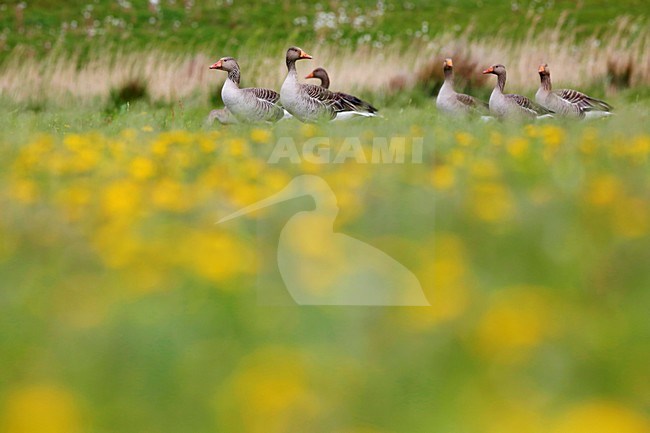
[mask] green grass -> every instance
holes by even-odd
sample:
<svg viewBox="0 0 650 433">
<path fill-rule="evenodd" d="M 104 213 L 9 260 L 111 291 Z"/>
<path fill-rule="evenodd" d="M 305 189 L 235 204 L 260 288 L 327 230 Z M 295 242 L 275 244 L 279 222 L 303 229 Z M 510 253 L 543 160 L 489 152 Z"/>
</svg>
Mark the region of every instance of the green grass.
<svg viewBox="0 0 650 433">
<path fill-rule="evenodd" d="M 620 114 L 601 122 L 556 121 L 529 125 L 456 121 L 439 117 L 432 108 L 390 106 L 382 110 L 385 119 L 307 127 L 293 120 L 272 126 L 203 127 L 204 107 L 170 108 L 136 104 L 108 120 L 102 110 L 61 109 L 36 112 L 8 108 L 0 117 L 0 420 L 6 431 L 45 431 L 35 423 L 40 419 L 51 432 L 231 431 L 400 432 L 535 432 L 542 425 L 557 433 L 601 423 L 626 433 L 647 422 L 648 306 L 650 226 L 648 105 L 613 101 Z M 338 195 L 340 212 L 334 229 L 384 250 L 415 272 L 432 304 L 432 308 L 274 307 L 258 305 L 259 295 L 288 300 L 273 264 L 273 243 L 264 243 L 264 233 L 274 235 L 295 210 L 311 210 L 310 200 L 299 200 L 223 225 L 214 225 L 220 216 L 280 189 L 286 179 L 307 172 L 325 177 Z M 293 137 L 299 145 L 310 136 L 333 137 L 335 150 L 343 137 L 359 137 L 366 147 L 374 137 L 423 136 L 425 147 L 423 163 L 376 166 L 353 163 L 323 165 L 265 164 L 272 147 L 279 137 Z M 154 166 L 150 175 L 135 169 L 144 158 Z"/>
<path fill-rule="evenodd" d="M 160 12 L 151 11 L 144 1 L 134 1 L 131 8 L 125 9 L 116 2 L 55 1 L 38 0 L 27 3 L 20 20 L 15 12 L 17 2 L 5 3 L 0 18 L 0 27 L 5 29 L 0 40 L 0 60 L 5 59 L 15 46 L 24 47 L 27 55 L 40 55 L 52 49 L 61 49 L 65 52 L 86 52 L 96 47 L 112 46 L 126 50 L 153 46 L 179 52 L 186 52 L 196 47 L 214 47 L 220 50 L 237 52 L 242 47 L 264 47 L 267 43 L 302 44 L 316 40 L 331 44 L 356 45 L 361 38 L 366 38 L 363 43 L 409 42 L 413 39 L 443 32 L 461 32 L 471 24 L 477 37 L 499 33 L 509 37 L 519 37 L 526 34 L 532 21 L 542 28 L 556 26 L 561 16 L 566 20 L 567 28 L 577 31 L 579 35 L 589 35 L 606 28 L 619 15 L 647 18 L 647 8 L 643 0 L 628 0 L 617 2 L 590 0 L 577 4 L 567 0 L 548 2 L 526 0 L 515 2 L 454 1 L 450 0 L 433 3 L 422 0 L 407 2 L 386 1 L 382 10 L 375 1 L 353 0 L 343 4 L 322 2 L 316 5 L 309 3 L 235 2 L 231 5 L 217 2 L 198 2 L 187 9 L 182 1 L 161 1 Z M 336 28 L 315 28 L 317 13 L 336 13 Z M 294 25 L 294 19 L 306 17 L 306 25 Z M 342 22 L 338 7 L 344 7 L 347 19 Z M 355 25 L 354 18 L 363 19 Z"/>
</svg>

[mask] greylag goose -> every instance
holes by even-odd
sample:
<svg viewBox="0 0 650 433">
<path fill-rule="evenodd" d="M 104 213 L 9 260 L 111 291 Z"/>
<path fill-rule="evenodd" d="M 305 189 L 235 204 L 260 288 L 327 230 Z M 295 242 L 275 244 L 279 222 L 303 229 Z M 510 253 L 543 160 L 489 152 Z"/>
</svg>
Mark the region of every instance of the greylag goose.
<svg viewBox="0 0 650 433">
<path fill-rule="evenodd" d="M 354 96 L 338 92 L 332 92 L 320 86 L 299 83 L 295 64 L 297 60 L 313 58 L 297 47 L 292 47 L 287 50 L 286 57 L 286 62 L 288 73 L 280 91 L 280 100 L 283 106 L 294 116 L 303 122 L 316 122 L 326 120 L 337 120 L 360 116 L 371 117 L 378 110 L 368 103 Z"/>
<path fill-rule="evenodd" d="M 539 65 L 540 86 L 535 96 L 537 103 L 561 116 L 576 117 L 601 117 L 611 115 L 612 107 L 604 101 L 596 99 L 578 91 L 571 89 L 564 89 L 553 91 L 551 82 L 550 71 L 547 64 Z"/>
<path fill-rule="evenodd" d="M 239 123 L 237 119 L 226 107 L 222 109 L 215 109 L 210 112 L 206 121 L 207 125 L 212 125 L 216 119 L 219 123 L 224 124 L 232 124 Z"/>
<path fill-rule="evenodd" d="M 535 103 L 525 96 L 514 94 L 503 94 L 506 81 L 506 70 L 503 65 L 498 64 L 490 67 L 482 72 L 484 74 L 493 74 L 497 76 L 497 83 L 489 99 L 489 110 L 498 118 L 517 118 L 527 117 L 531 118 L 552 117 L 551 111 Z"/>
<path fill-rule="evenodd" d="M 466 115 L 475 112 L 488 110 L 488 104 L 473 97 L 465 94 L 457 93 L 454 89 L 453 85 L 454 77 L 452 59 L 448 58 L 443 62 L 444 82 L 436 99 L 436 105 L 439 110 L 447 114 L 458 115 Z"/>
<path fill-rule="evenodd" d="M 239 122 L 256 122 L 265 121 L 274 122 L 283 118 L 288 114 L 278 103 L 280 96 L 277 92 L 269 89 L 257 88 L 240 88 L 240 69 L 236 60 L 231 57 L 224 57 L 209 67 L 212 69 L 227 71 L 228 76 L 222 88 L 221 96 L 225 106 L 234 116 Z"/>
<path fill-rule="evenodd" d="M 330 82 L 329 77 L 325 69 L 324 69 L 320 67 L 315 69 L 309 74 L 304 78 L 309 79 L 314 78 L 319 79 L 320 79 L 321 83 L 320 86 L 326 89 L 328 89 L 330 85 Z"/>
</svg>

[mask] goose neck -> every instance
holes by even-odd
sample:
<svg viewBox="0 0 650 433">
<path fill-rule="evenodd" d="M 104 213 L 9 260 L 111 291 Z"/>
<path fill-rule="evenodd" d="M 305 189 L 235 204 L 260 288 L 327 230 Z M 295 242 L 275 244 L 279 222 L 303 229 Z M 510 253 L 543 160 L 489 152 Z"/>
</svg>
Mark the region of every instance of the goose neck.
<svg viewBox="0 0 650 433">
<path fill-rule="evenodd" d="M 551 91 L 552 87 L 551 82 L 550 75 L 549 75 L 543 74 L 545 75 L 541 75 L 541 86 L 544 90 L 549 91 Z"/>
<path fill-rule="evenodd" d="M 238 87 L 240 83 L 240 72 L 239 68 L 235 68 L 228 72 L 228 79 L 235 83 Z"/>
<path fill-rule="evenodd" d="M 330 85 L 330 81 L 328 76 L 326 75 L 324 75 L 320 77 L 321 81 L 321 87 L 328 89 Z"/>
<path fill-rule="evenodd" d="M 504 72 L 497 74 L 497 87 L 501 93 L 502 92 L 503 92 L 505 87 L 506 81 L 506 73 Z"/>
</svg>

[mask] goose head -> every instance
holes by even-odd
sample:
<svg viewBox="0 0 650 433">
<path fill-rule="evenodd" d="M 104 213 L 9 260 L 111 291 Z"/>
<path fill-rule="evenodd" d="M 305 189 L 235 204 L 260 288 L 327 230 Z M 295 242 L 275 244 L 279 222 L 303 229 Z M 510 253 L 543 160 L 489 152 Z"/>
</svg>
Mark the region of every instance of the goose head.
<svg viewBox="0 0 650 433">
<path fill-rule="evenodd" d="M 292 64 L 299 60 L 304 59 L 312 59 L 312 57 L 301 49 L 297 47 L 292 47 L 287 50 L 286 59 L 287 65 Z"/>
<path fill-rule="evenodd" d="M 313 78 L 320 79 L 321 81 L 321 86 L 325 88 L 328 88 L 330 83 L 328 74 L 327 74 L 326 70 L 320 67 L 315 69 L 309 74 L 304 78 L 308 79 Z"/>
<path fill-rule="evenodd" d="M 493 74 L 498 76 L 503 75 L 506 73 L 505 65 L 497 64 L 492 66 L 491 66 L 482 72 L 484 74 Z"/>
<path fill-rule="evenodd" d="M 539 75 L 543 78 L 546 76 L 550 76 L 550 69 L 549 69 L 547 64 L 543 64 L 539 66 L 538 71 Z"/>
<path fill-rule="evenodd" d="M 239 69 L 239 65 L 235 59 L 231 57 L 223 57 L 215 63 L 209 67 L 209 69 L 224 70 L 222 71 L 230 72 L 234 70 Z"/>
<path fill-rule="evenodd" d="M 443 63 L 443 71 L 445 72 L 452 71 L 453 69 L 453 63 L 451 58 L 446 58 Z"/>
</svg>

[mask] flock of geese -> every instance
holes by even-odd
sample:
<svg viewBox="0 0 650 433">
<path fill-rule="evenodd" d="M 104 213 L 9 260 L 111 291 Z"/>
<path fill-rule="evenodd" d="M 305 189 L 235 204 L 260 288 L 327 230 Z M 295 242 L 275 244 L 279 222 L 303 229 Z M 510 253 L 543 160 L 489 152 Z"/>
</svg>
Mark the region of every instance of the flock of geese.
<svg viewBox="0 0 650 433">
<path fill-rule="evenodd" d="M 273 122 L 293 117 L 307 123 L 365 117 L 375 117 L 378 110 L 370 104 L 350 94 L 330 91 L 330 78 L 324 68 L 317 68 L 304 78 L 308 79 L 315 78 L 321 81 L 320 85 L 299 83 L 296 67 L 296 61 L 313 58 L 300 48 L 290 47 L 286 54 L 287 75 L 279 93 L 268 88 L 240 88 L 240 66 L 233 57 L 223 57 L 209 68 L 225 71 L 228 75 L 221 92 L 225 108 L 211 111 L 208 122 L 216 120 L 224 124 L 240 123 Z M 540 86 L 535 96 L 535 102 L 522 95 L 504 93 L 506 81 L 506 69 L 502 64 L 493 65 L 481 73 L 497 75 L 497 81 L 488 103 L 469 95 L 458 93 L 454 90 L 453 61 L 448 58 L 443 63 L 444 81 L 436 100 L 436 106 L 442 113 L 461 116 L 477 113 L 485 119 L 542 118 L 559 116 L 563 117 L 586 118 L 610 116 L 613 108 L 605 102 L 572 89 L 553 90 L 548 65 L 539 66 Z"/>
</svg>

